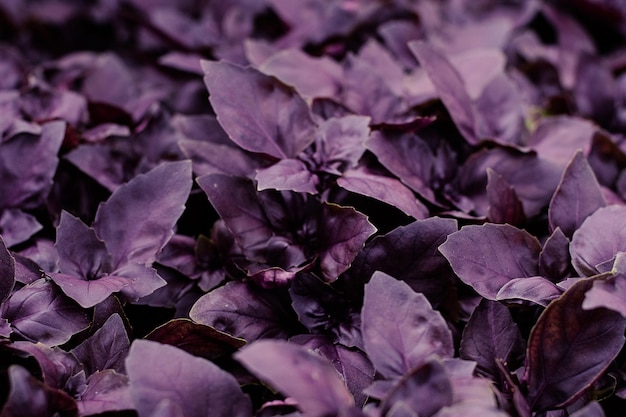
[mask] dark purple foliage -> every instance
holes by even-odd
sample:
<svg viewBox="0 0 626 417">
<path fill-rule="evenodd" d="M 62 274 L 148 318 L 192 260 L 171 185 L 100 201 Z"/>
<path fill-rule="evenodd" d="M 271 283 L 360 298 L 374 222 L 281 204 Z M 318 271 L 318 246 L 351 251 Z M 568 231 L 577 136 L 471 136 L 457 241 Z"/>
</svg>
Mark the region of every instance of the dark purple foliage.
<svg viewBox="0 0 626 417">
<path fill-rule="evenodd" d="M 0 0 L 0 416 L 119 417 L 229 416 L 254 417 L 595 417 L 624 415 L 626 389 L 626 7 L 614 0 L 450 1 L 424 0 L 98 0 Z"/>
</svg>

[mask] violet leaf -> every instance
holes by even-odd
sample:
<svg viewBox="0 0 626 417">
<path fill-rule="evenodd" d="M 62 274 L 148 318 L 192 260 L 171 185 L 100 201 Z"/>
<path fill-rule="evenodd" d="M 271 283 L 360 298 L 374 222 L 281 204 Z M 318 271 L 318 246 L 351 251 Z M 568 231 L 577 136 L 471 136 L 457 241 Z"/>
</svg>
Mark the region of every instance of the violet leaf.
<svg viewBox="0 0 626 417">
<path fill-rule="evenodd" d="M 128 353 L 130 345 L 130 341 L 122 320 L 118 314 L 113 314 L 95 333 L 71 350 L 71 353 L 83 364 L 85 372 L 89 375 L 108 369 L 113 370 L 121 374 L 125 373 L 124 364 L 124 360 Z"/>
<path fill-rule="evenodd" d="M 349 268 L 369 237 L 377 230 L 368 220 L 366 216 L 352 208 L 325 203 L 322 208 L 322 215 L 323 223 L 319 231 L 320 241 L 319 264 L 323 278 L 329 282 L 336 280 L 339 276 Z"/>
<path fill-rule="evenodd" d="M 177 161 L 164 163 L 144 174 L 139 175 L 120 187 L 98 208 L 93 225 L 98 237 L 104 241 L 112 259 L 113 268 L 116 268 L 127 263 L 150 264 L 155 261 L 157 253 L 162 249 L 173 234 L 173 228 L 183 211 L 192 186 L 191 161 Z"/>
<path fill-rule="evenodd" d="M 626 252 L 626 207 L 614 205 L 600 208 L 586 218 L 579 228 L 573 234 L 570 246 L 570 252 L 574 269 L 583 276 L 591 276 L 611 270 L 617 252 Z"/>
<path fill-rule="evenodd" d="M 255 375 L 286 395 L 296 400 L 299 407 L 305 415 L 313 417 L 322 417 L 334 415 L 341 415 L 354 405 L 354 400 L 336 371 L 329 361 L 301 346 L 284 341 L 274 340 L 261 340 L 247 346 L 235 354 L 235 358 L 239 361 Z"/>
<path fill-rule="evenodd" d="M 381 404 L 381 411 L 382 415 L 390 416 L 390 411 L 397 408 L 401 403 L 418 416 L 429 417 L 434 415 L 443 407 L 453 404 L 453 389 L 448 375 L 443 365 L 436 359 L 431 358 L 421 365 L 413 369 L 408 373 L 399 381 Z"/>
<path fill-rule="evenodd" d="M 5 208 L 0 214 L 0 229 L 6 245 L 9 247 L 25 242 L 38 232 L 44 228 L 38 221 L 35 216 L 16 208 Z"/>
<path fill-rule="evenodd" d="M 261 191 L 265 189 L 286 190 L 297 192 L 304 192 L 312 194 L 317 194 L 317 188 L 319 183 L 319 179 L 316 175 L 309 171 L 307 166 L 301 161 L 297 159 L 284 159 L 269 167 L 257 170 L 255 178 L 257 182 L 257 190 Z"/>
<path fill-rule="evenodd" d="M 561 230 L 560 227 L 557 226 L 545 242 L 539 256 L 539 274 L 556 282 L 563 278 L 571 267 L 570 265 L 571 259 L 569 251 L 570 241 Z"/>
<path fill-rule="evenodd" d="M 515 278 L 503 285 L 497 293 L 496 299 L 500 301 L 515 302 L 520 300 L 525 301 L 529 301 L 539 305 L 545 307 L 553 300 L 559 297 L 563 291 L 556 285 L 547 279 L 540 276 L 535 277 Z"/>
<path fill-rule="evenodd" d="M 550 226 L 552 230 L 559 226 L 566 236 L 571 236 L 580 226 L 586 218 L 599 208 L 606 205 L 602 191 L 593 171 L 582 152 L 578 150 L 565 168 L 560 182 L 551 200 L 548 212 Z"/>
<path fill-rule="evenodd" d="M 514 188 L 508 183 L 504 177 L 492 169 L 487 167 L 487 184 L 486 189 L 489 206 L 487 215 L 491 223 L 507 223 L 515 226 L 523 224 L 526 218 L 522 204 L 517 195 Z"/>
<path fill-rule="evenodd" d="M 499 302 L 482 299 L 472 313 L 461 338 L 459 356 L 464 359 L 475 361 L 480 372 L 495 380 L 499 380 L 500 372 L 496 361 L 501 361 L 507 364 L 511 369 L 515 369 L 520 365 L 525 353 L 525 343 L 521 333 L 508 308 Z"/>
<path fill-rule="evenodd" d="M 81 394 L 77 402 L 79 412 L 81 416 L 103 413 L 113 411 L 129 410 L 134 408 L 132 399 L 129 392 L 128 377 L 109 369 L 101 372 L 97 372 L 91 375 L 87 381 L 87 387 Z"/>
<path fill-rule="evenodd" d="M 279 300 L 274 297 L 271 292 L 262 290 L 243 282 L 231 282 L 212 291 L 198 299 L 189 312 L 189 317 L 197 323 L 213 327 L 217 330 L 245 340 L 249 342 L 261 338 L 285 338 L 288 334 L 288 312 L 282 311 Z"/>
<path fill-rule="evenodd" d="M 71 392 L 71 384 L 73 379 L 77 377 L 84 379 L 84 373 L 82 373 L 82 364 L 70 353 L 59 347 L 49 347 L 41 343 L 24 341 L 17 341 L 12 344 L 12 347 L 22 352 L 26 352 L 34 358 L 37 362 L 41 371 L 41 378 L 45 385 L 58 389 L 64 389 Z"/>
<path fill-rule="evenodd" d="M 315 139 L 315 150 L 312 157 L 319 169 L 328 173 L 338 175 L 344 170 L 356 167 L 365 150 L 365 143 L 369 136 L 370 132 L 369 122 L 371 118 L 364 116 L 352 115 L 348 115 L 343 117 L 332 117 L 321 122 L 317 131 Z"/>
<path fill-rule="evenodd" d="M 362 280 L 372 276 L 375 271 L 379 270 L 407 283 L 415 291 L 424 294 L 433 305 L 438 306 L 447 295 L 448 284 L 452 282 L 453 273 L 446 259 L 437 249 L 439 245 L 445 242 L 447 236 L 458 231 L 456 220 L 433 217 L 427 219 L 415 221 L 405 226 L 401 226 L 384 235 L 376 237 L 366 245 L 356 258 L 353 266 L 349 272 L 350 276 Z M 391 252 L 394 256 L 390 257 Z"/>
<path fill-rule="evenodd" d="M 626 318 L 626 277 L 621 274 L 609 277 L 603 280 L 596 280 L 590 290 L 586 293 L 585 298 L 582 304 L 583 309 L 590 310 L 597 308 L 606 308 L 619 313 Z"/>
<path fill-rule="evenodd" d="M 174 409 L 187 417 L 251 417 L 252 412 L 249 398 L 243 394 L 235 378 L 207 360 L 193 356 L 175 347 L 145 340 L 135 340 L 131 346 L 125 363 L 130 383 L 130 395 L 140 417 L 149 417 L 165 401 L 170 401 Z"/>
<path fill-rule="evenodd" d="M 43 343 L 49 346 L 59 345 L 65 343 L 75 334 L 87 328 L 90 323 L 88 315 L 74 301 L 67 297 L 58 289 L 54 283 L 44 278 L 33 282 L 16 291 L 2 306 L 2 317 L 8 320 L 13 330 L 27 339 Z"/>
<path fill-rule="evenodd" d="M 552 302 L 542 313 L 532 330 L 528 341 L 526 370 L 524 377 L 528 388 L 527 398 L 532 410 L 544 410 L 563 406 L 574 399 L 591 386 L 615 358 L 624 344 L 624 330 L 626 321 L 619 313 L 603 308 L 585 310 L 581 307 L 586 293 L 593 287 L 594 279 L 583 279 L 574 284 L 558 299 Z"/>
<path fill-rule="evenodd" d="M 410 189 L 394 178 L 374 174 L 362 169 L 354 169 L 344 172 L 342 176 L 337 179 L 337 185 L 349 191 L 370 197 L 388 204 L 400 210 L 407 215 L 417 219 L 423 219 L 429 216 L 428 208 L 418 200 Z"/>
<path fill-rule="evenodd" d="M 260 162 L 238 147 L 212 142 L 185 139 L 181 139 L 178 143 L 184 154 L 192 161 L 194 173 L 198 176 L 202 176 L 214 173 L 244 177 L 251 176 L 257 168 L 261 166 Z"/>
<path fill-rule="evenodd" d="M 537 265 L 539 253 L 541 249 L 539 241 L 527 232 L 510 225 L 497 225 L 488 223 L 480 226 L 475 225 L 465 226 L 458 231 L 448 236 L 446 240 L 439 248 L 461 280 L 470 286 L 482 296 L 491 300 L 495 300 L 498 292 L 506 283 L 515 278 L 519 278 L 537 276 Z"/>
<path fill-rule="evenodd" d="M 357 406 L 363 406 L 369 397 L 362 391 L 369 386 L 374 380 L 375 370 L 372 364 L 361 350 L 357 349 L 352 349 L 340 344 L 333 343 L 331 338 L 320 335 L 299 335 L 290 339 L 290 342 L 301 345 L 308 349 L 313 351 L 329 361 L 334 367 L 341 377 L 354 399 Z"/>
<path fill-rule="evenodd" d="M 312 143 L 316 126 L 309 109 L 307 105 L 294 89 L 284 84 L 276 78 L 266 75 L 253 68 L 245 68 L 225 62 L 202 61 L 202 67 L 205 74 L 204 80 L 209 92 L 209 99 L 220 123 L 231 139 L 242 148 L 248 151 L 270 155 L 278 159 L 293 158 Z M 237 92 L 236 100 L 233 100 L 233 91 Z"/>
<path fill-rule="evenodd" d="M 0 237 L 0 304 L 4 302 L 10 295 L 15 285 L 16 268 L 16 264 L 15 260 L 8 250 L 1 235 Z"/>
<path fill-rule="evenodd" d="M 451 333 L 441 314 L 433 309 L 424 295 L 414 292 L 407 284 L 377 270 L 366 285 L 362 313 L 362 329 L 365 351 L 379 373 L 388 378 L 399 377 L 424 363 L 433 355 L 441 357 L 452 357 L 454 352 Z M 393 304 L 393 309 L 386 308 Z"/>
<path fill-rule="evenodd" d="M 66 295 L 75 301 L 83 308 L 90 308 L 102 302 L 112 294 L 118 292 L 132 283 L 130 278 L 112 275 L 105 275 L 92 280 L 61 273 L 50 273 L 49 275 L 52 279 Z"/>
<path fill-rule="evenodd" d="M 439 96 L 459 130 L 466 140 L 471 144 L 476 144 L 481 140 L 477 136 L 475 130 L 475 117 L 473 104 L 464 84 L 463 80 L 455 68 L 443 54 L 430 45 L 422 41 L 414 41 L 409 43 L 409 47 L 418 59 L 421 65 L 425 70 L 437 90 Z"/>
</svg>

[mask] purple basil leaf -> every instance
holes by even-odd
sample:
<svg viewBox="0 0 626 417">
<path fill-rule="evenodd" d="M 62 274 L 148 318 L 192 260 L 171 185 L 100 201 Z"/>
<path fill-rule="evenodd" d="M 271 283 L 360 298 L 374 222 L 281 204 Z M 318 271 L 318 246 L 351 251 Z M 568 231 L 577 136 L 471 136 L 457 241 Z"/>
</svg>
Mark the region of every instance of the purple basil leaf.
<svg viewBox="0 0 626 417">
<path fill-rule="evenodd" d="M 304 192 L 312 194 L 317 194 L 317 187 L 319 183 L 319 179 L 316 175 L 309 171 L 307 166 L 301 161 L 297 159 L 284 159 L 267 168 L 258 169 L 255 178 L 257 182 L 257 190 L 271 189 L 280 190 L 287 190 L 297 192 Z"/>
<path fill-rule="evenodd" d="M 261 338 L 283 338 L 289 335 L 286 327 L 288 323 L 287 312 L 281 311 L 280 301 L 272 296 L 271 292 L 262 290 L 243 282 L 230 282 L 224 286 L 214 290 L 198 299 L 190 311 L 189 317 L 198 323 L 212 327 L 220 331 L 245 340 L 249 342 Z"/>
<path fill-rule="evenodd" d="M 244 340 L 237 338 L 206 325 L 195 323 L 188 319 L 174 319 L 155 329 L 146 336 L 146 339 L 174 346 L 183 350 L 195 356 L 202 357 L 209 360 L 215 360 L 231 354 L 246 344 Z"/>
<path fill-rule="evenodd" d="M 7 141 L 0 143 L 0 183 L 2 187 L 0 195 L 0 208 L 14 207 L 27 209 L 38 206 L 45 198 L 49 192 L 58 162 L 57 155 L 65 134 L 66 123 L 62 121 L 52 121 L 42 125 L 42 130 L 40 135 L 23 134 L 14 136 Z M 34 157 L 38 163 L 32 163 Z"/>
<path fill-rule="evenodd" d="M 570 246 L 570 252 L 574 269 L 582 276 L 591 276 L 611 270 L 617 252 L 626 252 L 626 207 L 613 205 L 598 209 L 584 221 L 580 227 L 574 232 Z"/>
<path fill-rule="evenodd" d="M 540 276 L 535 277 L 515 278 L 503 285 L 497 293 L 496 299 L 500 301 L 505 301 L 514 302 L 518 300 L 529 301 L 539 305 L 545 307 L 553 300 L 559 297 L 563 291 L 556 285 L 547 279 Z"/>
<path fill-rule="evenodd" d="M 429 359 L 423 364 L 413 369 L 401 379 L 381 404 L 381 415 L 390 415 L 389 411 L 398 407 L 399 404 L 403 404 L 417 416 L 424 417 L 430 417 L 436 414 L 440 409 L 453 403 L 453 389 L 448 375 L 444 367 L 437 359 Z"/>
<path fill-rule="evenodd" d="M 424 363 L 433 355 L 441 357 L 452 357 L 454 352 L 451 332 L 441 314 L 434 310 L 424 295 L 414 292 L 407 284 L 381 272 L 375 272 L 365 289 L 362 313 L 362 328 L 365 350 L 377 371 L 388 378 L 401 376 Z M 388 308 L 391 304 L 395 308 Z"/>
<path fill-rule="evenodd" d="M 605 413 L 603 408 L 598 401 L 591 401 L 586 405 L 578 410 L 570 414 L 570 417 L 605 417 Z"/>
<path fill-rule="evenodd" d="M 505 284 L 515 278 L 538 276 L 537 265 L 538 259 L 541 248 L 539 241 L 527 232 L 510 225 L 497 225 L 488 223 L 480 226 L 475 225 L 465 226 L 459 231 L 448 236 L 446 240 L 439 248 L 440 252 L 447 258 L 455 272 L 463 282 L 469 285 L 482 296 L 491 300 L 495 300 L 498 292 Z"/>
<path fill-rule="evenodd" d="M 462 78 L 454 67 L 443 54 L 431 46 L 421 41 L 414 41 L 409 43 L 409 47 L 418 59 L 421 65 L 425 70 L 437 90 L 440 98 L 460 132 L 470 144 L 477 144 L 481 138 L 476 137 L 475 126 L 475 117 L 473 104 L 468 94 Z"/>
<path fill-rule="evenodd" d="M 565 169 L 560 182 L 550 203 L 548 213 L 551 230 L 559 226 L 566 236 L 571 236 L 580 226 L 586 218 L 599 208 L 606 205 L 602 191 L 596 178 L 583 153 L 579 149 Z"/>
<path fill-rule="evenodd" d="M 380 162 L 392 173 L 413 190 L 431 203 L 435 203 L 435 196 L 429 184 L 433 173 L 434 155 L 427 143 L 415 134 L 405 133 L 377 132 L 373 133 L 371 137 L 366 143 L 367 149 L 374 153 Z"/>
<path fill-rule="evenodd" d="M 71 416 L 76 414 L 77 410 L 76 402 L 66 393 L 46 386 L 29 374 L 27 370 L 18 365 L 11 365 L 8 370 L 8 377 L 11 388 L 7 396 L 6 402 L 0 412 L 0 417 L 47 417 L 53 415 L 66 415 Z"/>
<path fill-rule="evenodd" d="M 24 242 L 29 239 L 43 228 L 36 218 L 36 217 L 17 208 L 7 208 L 2 211 L 0 215 L 0 230 L 7 246 L 11 247 Z"/>
<path fill-rule="evenodd" d="M 16 267 L 16 262 L 9 252 L 1 235 L 0 238 L 0 304 L 4 302 L 10 295 L 15 285 Z"/>
<path fill-rule="evenodd" d="M 405 226 L 401 226 L 382 236 L 378 236 L 369 243 L 365 247 L 357 257 L 352 268 L 349 272 L 351 277 L 354 276 L 361 280 L 371 277 L 374 272 L 378 270 L 405 282 L 416 292 L 423 293 L 434 306 L 438 306 L 447 295 L 448 284 L 452 282 L 453 273 L 447 261 L 436 248 L 445 241 L 447 236 L 458 231 L 456 220 L 434 217 L 422 220 L 418 220 Z"/>
<path fill-rule="evenodd" d="M 67 297 L 51 282 L 46 279 L 40 279 L 14 292 L 2 307 L 2 317 L 8 320 L 13 330 L 29 340 L 37 341 L 50 346 L 59 345 L 66 342 L 75 334 L 87 328 L 90 323 L 88 315 L 72 300 Z"/>
<path fill-rule="evenodd" d="M 480 372 L 497 381 L 500 374 L 497 364 L 498 359 L 515 369 L 521 364 L 525 352 L 525 342 L 517 325 L 514 321 L 508 308 L 498 302 L 482 299 L 473 312 L 465 328 L 461 339 L 459 356 L 464 359 L 475 361 Z"/>
<path fill-rule="evenodd" d="M 619 313 L 626 318 L 626 277 L 620 274 L 603 280 L 596 280 L 591 288 L 586 294 L 582 306 L 585 310 L 592 310 L 596 308 L 604 308 L 612 310 Z"/>
<path fill-rule="evenodd" d="M 113 268 L 116 268 L 130 262 L 150 265 L 156 258 L 157 253 L 162 249 L 173 234 L 173 228 L 184 209 L 192 184 L 191 161 L 165 162 L 145 174 L 140 174 L 126 184 L 121 186 L 98 208 L 93 225 L 98 237 L 104 241 L 112 259 Z"/>
<path fill-rule="evenodd" d="M 507 223 L 513 225 L 520 225 L 524 223 L 526 218 L 522 204 L 517 195 L 514 188 L 508 183 L 504 177 L 492 169 L 487 167 L 487 176 L 488 180 L 486 188 L 488 203 L 489 201 L 488 217 L 491 223 Z"/>
<path fill-rule="evenodd" d="M 320 240 L 319 264 L 324 279 L 331 283 L 350 267 L 355 258 L 369 237 L 376 232 L 376 228 L 370 223 L 365 215 L 350 207 L 343 207 L 332 204 L 324 204 L 322 210 L 323 223 L 319 232 Z"/>
<path fill-rule="evenodd" d="M 204 80 L 210 95 L 209 99 L 221 125 L 232 140 L 244 149 L 253 152 L 267 154 L 279 159 L 295 157 L 312 143 L 316 126 L 308 106 L 293 88 L 287 86 L 274 77 L 268 76 L 252 68 L 245 68 L 225 62 L 202 61 L 202 67 L 205 74 Z M 237 92 L 236 100 L 233 100 L 233 92 Z"/>
<path fill-rule="evenodd" d="M 624 344 L 624 329 L 626 321 L 619 313 L 603 308 L 584 310 L 581 306 L 587 293 L 592 287 L 594 279 L 582 279 L 572 286 L 558 299 L 554 301 L 546 308 L 537 321 L 529 337 L 527 353 L 527 365 L 524 378 L 528 388 L 527 398 L 532 410 L 543 410 L 562 406 L 574 399 L 591 386 L 615 358 Z"/>
<path fill-rule="evenodd" d="M 92 335 L 70 351 L 83 364 L 85 372 L 89 375 L 99 371 L 110 369 L 122 374 L 125 373 L 124 364 L 124 360 L 127 356 L 130 345 L 130 341 L 122 320 L 118 314 L 114 314 Z"/>
<path fill-rule="evenodd" d="M 87 388 L 81 394 L 77 402 L 80 415 L 85 416 L 113 411 L 129 410 L 134 408 L 132 399 L 129 392 L 128 379 L 126 375 L 119 374 L 112 370 L 105 370 L 105 371 L 93 373 L 87 380 Z"/>
<path fill-rule="evenodd" d="M 356 405 L 360 407 L 364 405 L 368 397 L 363 392 L 373 381 L 375 373 L 374 367 L 364 354 L 359 349 L 352 349 L 340 344 L 333 343 L 331 339 L 327 337 L 319 335 L 299 335 L 290 339 L 290 342 L 299 344 L 327 359 L 331 363 L 342 378 L 348 389 L 354 398 Z"/>
<path fill-rule="evenodd" d="M 331 174 L 339 175 L 343 170 L 355 167 L 365 151 L 365 143 L 369 136 L 370 132 L 369 123 L 371 122 L 369 117 L 354 115 L 348 115 L 340 118 L 332 117 L 321 122 L 317 131 L 315 142 L 315 151 L 312 157 L 321 170 Z"/>
<path fill-rule="evenodd" d="M 599 56 L 590 54 L 583 54 L 579 57 L 576 72 L 576 82 L 574 85 L 574 96 L 578 109 L 581 114 L 604 124 L 610 120 L 615 110 L 615 95 L 616 87 L 614 78 L 611 70 L 605 66 Z"/>
<path fill-rule="evenodd" d="M 84 374 L 82 371 L 82 365 L 73 355 L 58 347 L 49 347 L 41 343 L 22 341 L 17 341 L 12 344 L 12 347 L 28 354 L 35 358 L 41 370 L 41 377 L 45 385 L 58 389 L 64 389 L 71 393 L 71 386 L 72 381 L 77 375 L 84 380 Z"/>
<path fill-rule="evenodd" d="M 12 332 L 9 322 L 5 319 L 4 318 L 0 318 L 0 338 L 9 338 Z"/>
<path fill-rule="evenodd" d="M 550 279 L 555 282 L 561 281 L 559 280 L 565 277 L 567 272 L 570 268 L 571 258 L 569 252 L 570 241 L 561 230 L 558 225 L 544 244 L 539 256 L 539 271 L 540 275 Z"/>
<path fill-rule="evenodd" d="M 337 185 L 349 191 L 370 197 L 388 204 L 398 209 L 404 213 L 416 219 L 423 219 L 429 216 L 428 208 L 417 199 L 411 190 L 396 179 L 367 172 L 366 170 L 357 168 L 343 173 L 342 177 L 337 179 Z"/>
<path fill-rule="evenodd" d="M 239 361 L 255 375 L 286 395 L 296 400 L 300 409 L 305 415 L 313 417 L 322 417 L 334 415 L 341 415 L 354 405 L 354 400 L 336 371 L 329 361 L 301 346 L 284 341 L 272 340 L 261 340 L 244 348 L 234 356 Z"/>
<path fill-rule="evenodd" d="M 136 97 L 137 93 L 136 87 L 137 83 L 132 77 L 131 73 L 124 62 L 116 55 L 112 53 L 106 53 L 97 57 L 92 68 L 89 69 L 88 75 L 83 82 L 83 92 L 90 101 L 109 104 L 120 108 L 124 108 L 132 98 Z"/>
<path fill-rule="evenodd" d="M 170 401 L 173 408 L 186 417 L 250 417 L 252 413 L 250 401 L 242 392 L 234 377 L 207 360 L 193 356 L 175 347 L 145 340 L 135 340 L 126 359 L 126 366 L 130 382 L 130 394 L 140 417 L 150 417 L 163 401 Z"/>
<path fill-rule="evenodd" d="M 185 155 L 192 160 L 194 173 L 198 176 L 202 176 L 215 173 L 244 177 L 248 177 L 252 175 L 256 169 L 260 167 L 260 163 L 238 147 L 204 141 L 182 139 L 178 143 Z"/>
</svg>

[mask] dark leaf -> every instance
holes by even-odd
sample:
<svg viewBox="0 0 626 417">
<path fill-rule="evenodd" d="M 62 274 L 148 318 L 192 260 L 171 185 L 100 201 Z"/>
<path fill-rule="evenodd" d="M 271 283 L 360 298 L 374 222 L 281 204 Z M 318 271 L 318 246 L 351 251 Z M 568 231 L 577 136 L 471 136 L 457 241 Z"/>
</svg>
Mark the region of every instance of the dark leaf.
<svg viewBox="0 0 626 417">
<path fill-rule="evenodd" d="M 261 338 L 283 338 L 288 336 L 288 312 L 282 311 L 279 300 L 274 297 L 270 292 L 261 290 L 244 282 L 230 282 L 224 286 L 214 290 L 200 298 L 191 309 L 189 317 L 198 323 L 212 327 L 220 331 L 249 342 Z"/>
<path fill-rule="evenodd" d="M 223 144 L 203 141 L 183 139 L 178 142 L 182 150 L 187 157 L 192 160 L 194 173 L 198 176 L 202 176 L 215 173 L 243 177 L 250 177 L 261 164 L 241 149 L 235 146 L 230 146 Z"/>
<path fill-rule="evenodd" d="M 72 354 L 67 352 L 59 347 L 49 347 L 41 343 L 22 341 L 16 341 L 11 346 L 19 351 L 26 352 L 34 357 L 38 364 L 41 371 L 41 378 L 45 385 L 57 389 L 64 389 L 69 392 L 73 392 L 72 381 L 77 377 L 84 380 L 84 375 L 82 372 L 82 364 Z"/>
<path fill-rule="evenodd" d="M 55 284 L 45 279 L 40 279 L 16 291 L 4 304 L 2 310 L 2 317 L 8 320 L 13 330 L 30 340 L 43 343 L 50 346 L 59 345 L 68 341 L 71 336 L 88 327 L 90 323 L 88 315 L 72 300 L 68 298 L 57 288 Z"/>
<path fill-rule="evenodd" d="M 516 278 L 506 283 L 498 292 L 496 299 L 502 301 L 515 302 L 519 300 L 525 301 L 529 301 L 544 307 L 548 305 L 551 301 L 559 297 L 563 291 L 556 285 L 547 279 L 539 276 L 534 277 Z"/>
<path fill-rule="evenodd" d="M 234 377 L 207 360 L 193 356 L 175 347 L 145 340 L 135 340 L 131 346 L 126 362 L 126 366 L 130 383 L 130 395 L 138 412 L 140 417 L 149 417 L 166 402 L 171 402 L 171 407 L 186 417 L 250 417 L 252 413 L 250 401 L 241 391 Z"/>
<path fill-rule="evenodd" d="M 366 241 L 377 229 L 370 223 L 365 215 L 350 207 L 343 207 L 332 204 L 324 204 L 322 208 L 323 222 L 319 231 L 320 243 L 319 261 L 321 272 L 325 280 L 331 282 L 335 280 L 350 267 L 356 256 L 362 249 Z"/>
<path fill-rule="evenodd" d="M 134 408 L 134 404 L 129 392 L 128 377 L 111 370 L 106 370 L 102 372 L 97 372 L 90 376 L 87 381 L 87 388 L 81 393 L 80 397 L 77 401 L 79 411 L 81 416 L 85 416 L 114 411 L 129 410 Z"/>
<path fill-rule="evenodd" d="M 375 272 L 366 286 L 362 312 L 362 328 L 365 350 L 377 371 L 388 378 L 401 376 L 424 363 L 433 355 L 441 357 L 451 357 L 454 352 L 451 333 L 445 321 L 438 311 L 433 310 L 426 297 L 413 291 L 407 284 L 381 272 Z M 389 309 L 390 304 L 395 308 Z"/>
<path fill-rule="evenodd" d="M 114 314 L 92 335 L 70 351 L 83 364 L 85 372 L 89 375 L 105 370 L 113 370 L 121 374 L 125 373 L 124 364 L 124 360 L 127 356 L 130 345 L 130 341 L 122 320 L 118 314 Z"/>
<path fill-rule="evenodd" d="M 183 350 L 193 355 L 205 358 L 212 361 L 231 354 L 246 344 L 245 340 L 233 337 L 212 327 L 195 323 L 187 319 L 174 319 L 155 329 L 146 336 L 146 339 L 165 344 L 171 345 Z"/>
<path fill-rule="evenodd" d="M 570 252 L 572 259 L 572 265 L 581 276 L 590 276 L 609 271 L 613 265 L 613 261 L 618 252 L 626 252 L 626 207 L 613 205 L 598 209 L 584 221 L 580 227 L 574 232 L 570 246 Z"/>
<path fill-rule="evenodd" d="M 486 188 L 489 205 L 487 216 L 492 223 L 507 223 L 513 225 L 520 225 L 524 223 L 526 219 L 521 201 L 520 201 L 514 188 L 508 183 L 504 177 L 492 169 L 487 167 L 487 184 Z"/>
<path fill-rule="evenodd" d="M 581 307 L 586 293 L 594 283 L 594 279 L 582 279 L 572 286 L 558 299 L 552 302 L 544 311 L 533 328 L 528 342 L 526 371 L 524 378 L 528 387 L 527 398 L 532 410 L 543 410 L 562 406 L 573 400 L 591 385 L 606 369 L 620 351 L 624 344 L 624 330 L 626 321 L 619 313 L 603 308 L 585 310 Z"/>
<path fill-rule="evenodd" d="M 578 229 L 585 219 L 597 209 L 606 205 L 603 193 L 597 180 L 582 151 L 577 151 L 565 169 L 560 182 L 550 203 L 548 214 L 551 230 L 560 227 L 564 234 L 571 237 L 574 232 Z"/>
<path fill-rule="evenodd" d="M 448 284 L 452 281 L 453 274 L 447 261 L 437 249 L 445 241 L 447 236 L 458 231 L 456 220 L 434 217 L 422 220 L 418 220 L 407 225 L 399 227 L 385 235 L 376 237 L 359 253 L 349 274 L 360 280 L 364 280 L 371 276 L 376 270 L 381 271 L 407 283 L 415 291 L 424 294 L 434 306 L 438 306 L 447 295 Z"/>
<path fill-rule="evenodd" d="M 381 404 L 381 409 L 382 415 L 389 415 L 390 410 L 397 409 L 400 404 L 404 405 L 418 416 L 422 417 L 430 417 L 436 414 L 440 409 L 453 403 L 453 390 L 448 376 L 445 369 L 439 361 L 435 359 L 430 359 L 421 365 L 415 368 L 402 378 Z"/>
<path fill-rule="evenodd" d="M 473 312 L 463 332 L 459 353 L 461 358 L 475 361 L 481 373 L 485 374 L 494 380 L 499 380 L 500 372 L 497 364 L 499 360 L 506 364 L 511 369 L 516 369 L 521 363 L 524 356 L 525 344 L 519 329 L 507 307 L 498 302 L 482 299 Z"/>
<path fill-rule="evenodd" d="M 602 279 L 595 280 L 590 290 L 586 293 L 585 298 L 582 304 L 583 309 L 591 310 L 603 307 L 617 312 L 626 318 L 626 254 L 620 251 L 616 256 L 615 262 L 609 276 Z"/>
<path fill-rule="evenodd" d="M 418 200 L 410 189 L 394 178 L 374 174 L 362 169 L 353 169 L 345 172 L 341 177 L 337 179 L 337 185 L 349 191 L 367 196 L 386 203 L 400 210 L 404 213 L 416 219 L 423 219 L 429 216 L 428 208 Z"/>
<path fill-rule="evenodd" d="M 440 252 L 447 258 L 455 272 L 463 282 L 469 285 L 481 295 L 488 299 L 495 300 L 498 292 L 505 284 L 515 278 L 519 278 L 537 276 L 537 265 L 539 253 L 541 249 L 539 241 L 527 232 L 510 225 L 497 225 L 488 223 L 480 226 L 475 225 L 465 226 L 458 231 L 448 236 L 445 242 L 439 248 Z"/>
<path fill-rule="evenodd" d="M 369 136 L 370 130 L 369 126 L 370 118 L 364 116 L 349 115 L 339 118 L 332 117 L 320 123 L 315 140 L 315 151 L 312 157 L 320 169 L 328 173 L 338 175 L 346 169 L 355 167 L 365 151 L 365 143 Z"/>
<path fill-rule="evenodd" d="M 556 282 L 563 278 L 570 267 L 571 258 L 569 252 L 569 240 L 558 226 L 545 242 L 539 256 L 539 274 Z"/>
<path fill-rule="evenodd" d="M 0 304 L 4 302 L 10 295 L 15 285 L 16 265 L 15 259 L 10 254 L 1 235 L 0 238 Z"/>
<path fill-rule="evenodd" d="M 244 149 L 253 152 L 267 154 L 279 159 L 294 157 L 314 141 L 315 123 L 305 102 L 294 90 L 273 77 L 263 74 L 252 68 L 245 68 L 225 62 L 202 61 L 202 67 L 205 74 L 204 80 L 210 95 L 210 101 L 221 125 L 232 140 Z M 233 91 L 238 93 L 233 101 Z"/>
<path fill-rule="evenodd" d="M 6 245 L 10 247 L 17 245 L 26 241 L 29 239 L 43 228 L 34 216 L 19 209 L 15 208 L 7 208 L 0 213 L 0 229 Z"/>
<path fill-rule="evenodd" d="M 296 400 L 303 413 L 312 417 L 322 417 L 342 414 L 354 405 L 354 400 L 336 371 L 329 362 L 318 355 L 298 345 L 283 341 L 273 340 L 263 340 L 251 344 L 235 354 L 235 358 L 239 361 L 255 375 L 286 395 Z"/>
<path fill-rule="evenodd" d="M 99 206 L 93 225 L 98 237 L 103 240 L 112 258 L 113 267 L 117 268 L 130 262 L 142 264 L 151 264 L 156 258 L 157 253 L 162 249 L 173 234 L 173 228 L 184 209 L 192 184 L 191 161 L 179 161 L 162 164 L 145 174 L 139 175 L 126 184 L 118 188 L 107 200 Z"/>
</svg>

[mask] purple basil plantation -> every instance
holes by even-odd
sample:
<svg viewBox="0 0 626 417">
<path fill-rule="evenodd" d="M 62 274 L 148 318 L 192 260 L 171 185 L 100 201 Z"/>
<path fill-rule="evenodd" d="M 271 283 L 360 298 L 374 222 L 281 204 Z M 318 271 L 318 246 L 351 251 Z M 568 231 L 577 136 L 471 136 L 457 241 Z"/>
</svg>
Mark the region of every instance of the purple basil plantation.
<svg viewBox="0 0 626 417">
<path fill-rule="evenodd" d="M 611 0 L 0 0 L 0 417 L 623 417 L 626 401 L 626 2 Z"/>
</svg>

